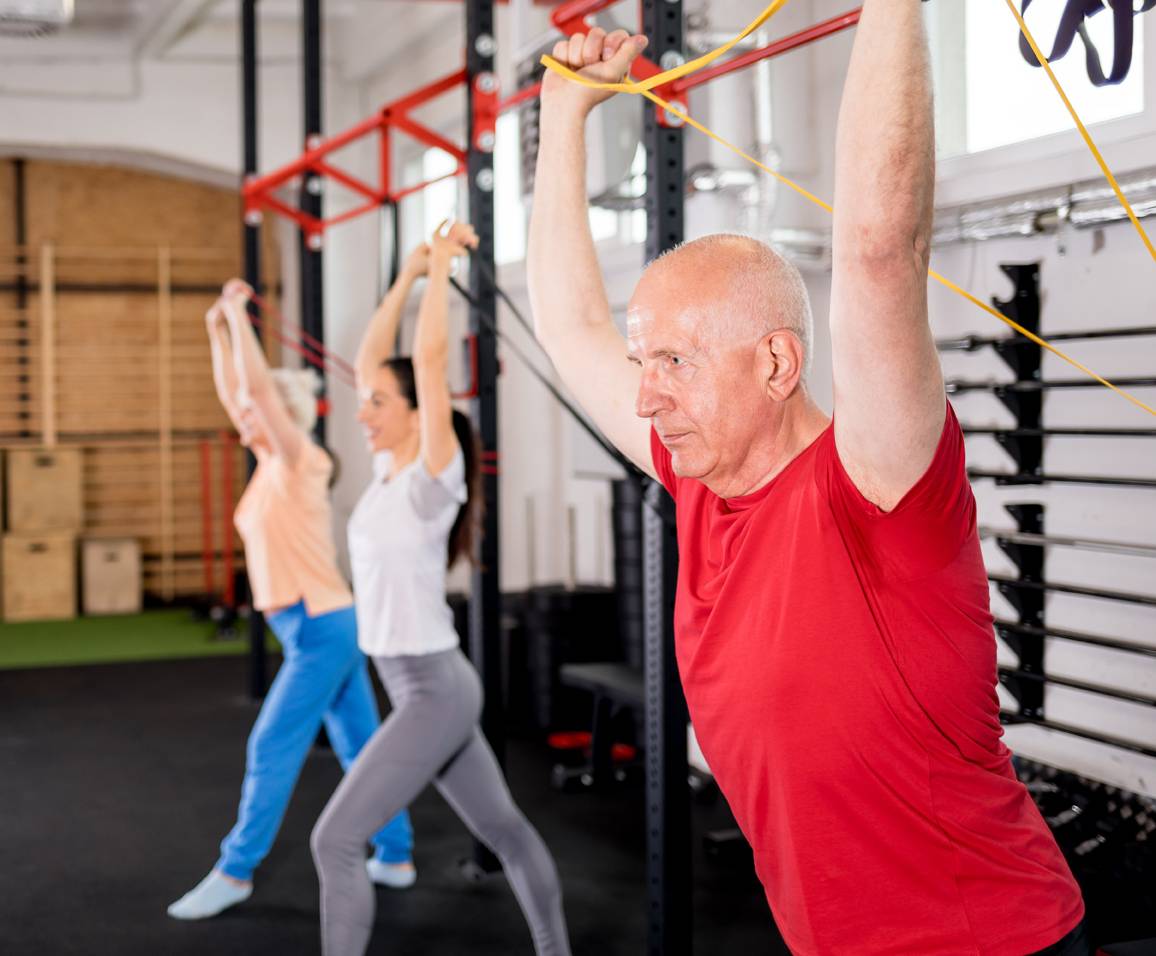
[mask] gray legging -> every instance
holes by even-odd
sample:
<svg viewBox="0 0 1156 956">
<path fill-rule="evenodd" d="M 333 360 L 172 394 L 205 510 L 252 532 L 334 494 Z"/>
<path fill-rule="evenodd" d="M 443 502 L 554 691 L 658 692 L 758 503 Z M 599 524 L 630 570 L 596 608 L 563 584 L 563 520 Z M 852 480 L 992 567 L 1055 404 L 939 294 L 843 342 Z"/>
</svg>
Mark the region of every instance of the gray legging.
<svg viewBox="0 0 1156 956">
<path fill-rule="evenodd" d="M 311 846 L 320 881 L 322 942 L 324 956 L 362 956 L 368 944 L 374 922 L 375 894 L 364 863 L 369 838 L 432 782 L 475 836 L 497 855 L 530 928 L 537 956 L 570 956 L 558 873 L 546 845 L 513 802 L 495 758 L 478 727 L 482 698 L 479 677 L 459 649 L 455 649 L 434 654 L 375 658 L 375 662 L 394 709 L 365 746 L 331 798 L 312 832 Z"/>
</svg>

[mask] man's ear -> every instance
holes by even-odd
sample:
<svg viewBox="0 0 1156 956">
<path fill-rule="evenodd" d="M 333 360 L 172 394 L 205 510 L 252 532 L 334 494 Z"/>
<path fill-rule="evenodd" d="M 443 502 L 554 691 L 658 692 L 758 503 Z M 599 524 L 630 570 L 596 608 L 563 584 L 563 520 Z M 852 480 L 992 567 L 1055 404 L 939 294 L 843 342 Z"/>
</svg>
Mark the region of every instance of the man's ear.
<svg viewBox="0 0 1156 956">
<path fill-rule="evenodd" d="M 801 379 L 804 361 L 803 346 L 797 335 L 789 329 L 782 328 L 774 331 L 765 336 L 760 345 L 760 353 L 764 367 L 760 371 L 766 384 L 767 394 L 771 400 L 781 402 L 790 398 L 797 388 Z"/>
</svg>

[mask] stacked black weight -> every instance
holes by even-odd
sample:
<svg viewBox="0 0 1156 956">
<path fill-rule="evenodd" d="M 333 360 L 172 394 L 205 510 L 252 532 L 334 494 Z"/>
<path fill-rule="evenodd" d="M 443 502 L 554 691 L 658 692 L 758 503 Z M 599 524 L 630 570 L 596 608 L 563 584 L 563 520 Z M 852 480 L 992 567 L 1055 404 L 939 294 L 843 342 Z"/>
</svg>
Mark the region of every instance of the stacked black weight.
<svg viewBox="0 0 1156 956">
<path fill-rule="evenodd" d="M 1030 761 L 1017 760 L 1017 771 L 1041 810 L 1084 893 L 1091 939 L 1102 946 L 1117 941 L 1156 937 L 1156 800 Z"/>
</svg>

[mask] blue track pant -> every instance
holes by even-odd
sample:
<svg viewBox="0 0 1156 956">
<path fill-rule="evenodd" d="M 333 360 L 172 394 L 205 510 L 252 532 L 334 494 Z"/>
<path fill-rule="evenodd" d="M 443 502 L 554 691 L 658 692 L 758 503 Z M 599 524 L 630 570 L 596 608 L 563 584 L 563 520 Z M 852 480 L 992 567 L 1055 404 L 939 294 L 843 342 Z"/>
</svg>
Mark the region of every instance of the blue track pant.
<svg viewBox="0 0 1156 956">
<path fill-rule="evenodd" d="M 283 647 L 284 658 L 248 739 L 246 768 L 237 823 L 222 842 L 218 869 L 232 877 L 246 881 L 270 850 L 305 759 L 323 722 L 330 742 L 343 768 L 347 770 L 378 727 L 380 719 L 364 658 L 357 645 L 355 610 L 349 607 L 310 618 L 302 602 L 266 618 Z M 377 859 L 395 864 L 412 859 L 412 830 L 407 811 L 402 808 L 372 839 Z"/>
</svg>

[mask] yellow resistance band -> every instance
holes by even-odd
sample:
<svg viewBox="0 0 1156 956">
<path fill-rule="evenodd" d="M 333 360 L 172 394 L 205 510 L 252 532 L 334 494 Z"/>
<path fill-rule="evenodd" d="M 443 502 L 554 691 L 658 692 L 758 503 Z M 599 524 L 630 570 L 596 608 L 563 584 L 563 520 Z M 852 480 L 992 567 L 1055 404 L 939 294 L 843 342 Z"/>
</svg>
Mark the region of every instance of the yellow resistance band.
<svg viewBox="0 0 1156 956">
<path fill-rule="evenodd" d="M 654 94 L 651 89 L 669 82 L 705 65 L 724 53 L 766 21 L 784 5 L 788 0 L 774 0 L 746 30 L 728 44 L 691 62 L 638 83 L 603 83 L 586 78 L 569 69 L 550 56 L 543 56 L 541 62 L 547 68 L 581 85 L 595 89 L 638 93 L 767 173 L 811 202 L 833 214 L 833 206 L 758 160 L 692 118 L 685 112 Z M 1005 315 L 934 270 L 929 270 L 929 276 L 1030 340 L 1154 417 L 1156 409 L 1113 383 Z M 1117 193 L 1139 228 L 1139 223 L 1118 186 Z M 1101 156 L 1101 163 L 1107 175 L 1111 175 Z M 1040 62 L 1047 62 L 1035 47 Z M 1026 24 L 1017 16 L 1026 35 Z M 1089 145 L 1091 140 L 1084 130 Z M 1059 85 L 1049 70 L 1059 90 Z"/>
<path fill-rule="evenodd" d="M 566 67 L 550 55 L 544 55 L 541 59 L 542 64 L 571 81 L 593 88 L 633 94 L 641 94 L 695 72 L 715 61 L 753 33 L 787 4 L 788 0 L 774 0 L 738 35 L 723 45 L 695 59 L 641 81 L 625 81 L 613 83 L 599 83 L 591 81 Z"/>
</svg>

